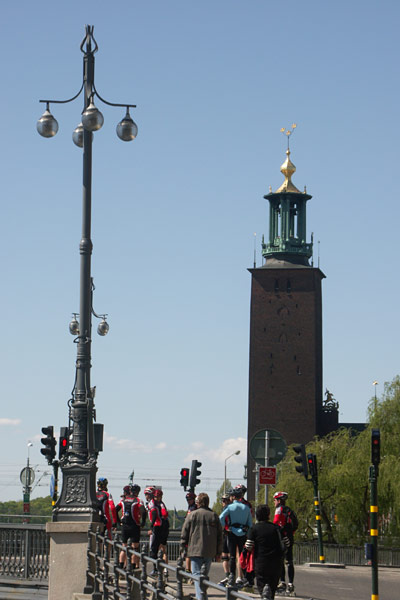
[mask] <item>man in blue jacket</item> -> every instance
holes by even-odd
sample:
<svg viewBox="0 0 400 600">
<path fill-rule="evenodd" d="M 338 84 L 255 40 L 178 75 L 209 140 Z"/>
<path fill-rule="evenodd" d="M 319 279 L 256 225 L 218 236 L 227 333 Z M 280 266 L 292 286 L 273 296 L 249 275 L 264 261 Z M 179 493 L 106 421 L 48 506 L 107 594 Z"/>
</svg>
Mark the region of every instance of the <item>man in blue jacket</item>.
<svg viewBox="0 0 400 600">
<path fill-rule="evenodd" d="M 231 502 L 223 511 L 220 516 L 220 520 L 223 527 L 225 526 L 227 517 L 228 531 L 228 545 L 230 557 L 230 571 L 227 586 L 235 586 L 236 566 L 237 555 L 238 557 L 242 551 L 246 538 L 247 531 L 251 527 L 252 523 L 251 511 L 249 506 L 240 502 L 241 491 L 237 489 L 233 489 L 229 491 Z M 243 584 L 242 579 L 236 581 L 237 584 Z"/>
</svg>

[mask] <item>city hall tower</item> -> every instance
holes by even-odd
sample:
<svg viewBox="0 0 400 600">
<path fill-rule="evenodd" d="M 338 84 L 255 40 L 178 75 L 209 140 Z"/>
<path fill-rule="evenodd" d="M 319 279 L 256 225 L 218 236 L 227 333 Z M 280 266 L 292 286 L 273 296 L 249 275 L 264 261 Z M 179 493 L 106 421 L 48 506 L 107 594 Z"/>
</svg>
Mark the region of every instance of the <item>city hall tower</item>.
<svg viewBox="0 0 400 600">
<path fill-rule="evenodd" d="M 249 381 L 248 424 L 248 445 L 256 433 L 262 430 L 274 430 L 281 434 L 287 444 L 309 442 L 316 435 L 322 435 L 337 428 L 337 410 L 331 410 L 323 405 L 322 374 L 322 311 L 321 282 L 325 276 L 321 270 L 310 265 L 313 250 L 312 241 L 307 241 L 306 223 L 307 204 L 311 197 L 305 190 L 301 192 L 291 181 L 296 169 L 290 158 L 289 142 L 285 161 L 280 168 L 285 180 L 278 189 L 264 196 L 269 205 L 269 233 L 267 243 L 263 237 L 262 246 L 263 265 L 258 268 L 249 269 L 252 277 L 251 292 Z M 255 478 L 254 473 L 255 463 L 248 450 L 248 497 L 254 499 Z"/>
</svg>

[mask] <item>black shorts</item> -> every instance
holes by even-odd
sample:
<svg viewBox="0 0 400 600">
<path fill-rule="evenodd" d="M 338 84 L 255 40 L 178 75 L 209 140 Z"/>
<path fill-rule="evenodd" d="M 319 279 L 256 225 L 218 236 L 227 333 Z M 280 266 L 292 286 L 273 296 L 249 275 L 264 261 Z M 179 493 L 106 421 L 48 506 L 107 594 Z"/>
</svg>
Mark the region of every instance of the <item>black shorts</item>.
<svg viewBox="0 0 400 600">
<path fill-rule="evenodd" d="M 131 543 L 138 543 L 140 540 L 140 528 L 139 526 L 135 524 L 130 524 L 132 525 L 124 525 L 123 524 L 121 533 L 122 537 L 122 542 L 126 544 L 130 538 Z"/>
<path fill-rule="evenodd" d="M 223 546 L 222 553 L 228 555 L 229 555 L 228 538 L 227 534 L 226 536 L 225 534 L 223 537 Z"/>
<path fill-rule="evenodd" d="M 162 522 L 160 534 L 160 544 L 163 545 L 167 545 L 167 541 L 169 533 L 169 521 L 167 520 L 162 520 Z"/>
</svg>

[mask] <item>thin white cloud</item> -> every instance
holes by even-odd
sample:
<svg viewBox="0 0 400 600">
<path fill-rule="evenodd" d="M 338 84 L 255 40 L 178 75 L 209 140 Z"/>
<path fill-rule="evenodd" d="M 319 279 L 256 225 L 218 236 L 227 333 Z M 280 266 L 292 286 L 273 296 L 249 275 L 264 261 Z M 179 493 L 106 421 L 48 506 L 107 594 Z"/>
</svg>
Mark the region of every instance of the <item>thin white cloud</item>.
<svg viewBox="0 0 400 600">
<path fill-rule="evenodd" d="M 0 426 L 16 426 L 20 424 L 21 423 L 21 419 L 20 419 L 1 418 L 0 419 Z"/>
<path fill-rule="evenodd" d="M 227 457 L 234 455 L 230 458 L 230 462 L 235 463 L 241 463 L 246 459 L 247 445 L 247 438 L 239 437 L 237 438 L 230 438 L 223 441 L 221 445 L 215 448 L 205 448 L 204 444 L 200 442 L 193 442 L 191 445 L 194 450 L 201 450 L 202 457 L 207 458 L 212 461 L 218 463 L 223 463 Z M 199 457 L 192 452 L 188 455 L 187 455 L 185 460 L 191 460 L 196 459 Z M 241 452 L 237 455 L 234 454 L 239 450 Z"/>
<path fill-rule="evenodd" d="M 114 447 L 115 448 L 123 450 L 127 450 L 145 453 L 148 454 L 156 450 L 164 450 L 167 448 L 167 444 L 164 442 L 160 442 L 156 445 L 152 445 L 141 443 L 131 439 L 123 438 L 118 438 L 115 436 L 111 436 L 104 432 L 104 443 Z"/>
</svg>

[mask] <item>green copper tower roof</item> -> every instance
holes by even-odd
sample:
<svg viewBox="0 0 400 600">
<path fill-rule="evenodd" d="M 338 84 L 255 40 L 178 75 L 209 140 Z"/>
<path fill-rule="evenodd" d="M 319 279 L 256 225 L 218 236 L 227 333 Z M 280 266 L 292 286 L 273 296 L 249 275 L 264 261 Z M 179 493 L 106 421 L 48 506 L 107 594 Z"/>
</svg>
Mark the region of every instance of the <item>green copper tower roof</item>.
<svg viewBox="0 0 400 600">
<path fill-rule="evenodd" d="M 286 179 L 276 191 L 264 196 L 269 202 L 270 207 L 269 214 L 269 236 L 268 243 L 262 242 L 262 254 L 265 260 L 265 267 L 273 259 L 306 266 L 310 266 L 308 262 L 312 255 L 312 242 L 306 242 L 306 203 L 312 196 L 308 195 L 304 187 L 304 192 L 300 192 L 291 180 L 296 168 L 290 159 L 289 143 L 286 153 L 287 157 L 280 169 Z"/>
</svg>

